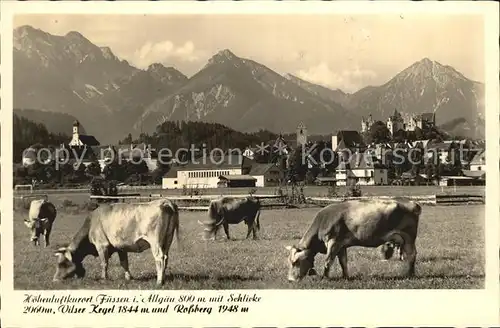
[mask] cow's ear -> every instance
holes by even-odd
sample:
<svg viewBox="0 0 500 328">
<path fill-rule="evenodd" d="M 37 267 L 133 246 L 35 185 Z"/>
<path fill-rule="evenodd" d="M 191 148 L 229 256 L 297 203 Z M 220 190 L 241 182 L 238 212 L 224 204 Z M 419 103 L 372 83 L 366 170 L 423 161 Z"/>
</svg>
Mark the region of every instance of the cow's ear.
<svg viewBox="0 0 500 328">
<path fill-rule="evenodd" d="M 294 261 L 296 261 L 303 260 L 307 258 L 307 254 L 305 250 L 301 250 L 301 251 L 296 252 L 294 257 Z"/>
<path fill-rule="evenodd" d="M 286 248 L 284 249 L 288 249 L 286 250 L 291 251 L 293 248 L 294 247 L 289 245 L 284 247 Z"/>
<path fill-rule="evenodd" d="M 65 251 L 64 255 L 69 261 L 72 261 L 72 256 L 70 251 L 68 250 L 66 250 L 66 253 Z"/>
</svg>

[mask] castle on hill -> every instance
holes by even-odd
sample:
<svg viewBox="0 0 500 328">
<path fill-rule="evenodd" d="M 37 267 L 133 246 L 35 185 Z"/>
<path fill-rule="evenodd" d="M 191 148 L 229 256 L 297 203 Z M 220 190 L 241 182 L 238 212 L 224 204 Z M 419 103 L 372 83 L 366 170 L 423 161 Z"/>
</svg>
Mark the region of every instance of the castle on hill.
<svg viewBox="0 0 500 328">
<path fill-rule="evenodd" d="M 435 113 L 425 113 L 414 115 L 407 117 L 403 118 L 400 112 L 395 109 L 393 114 L 389 116 L 386 122 L 386 125 L 391 135 L 394 135 L 397 131 L 401 130 L 406 131 L 415 131 L 416 128 L 423 129 L 430 128 L 435 126 Z M 361 132 L 363 133 L 369 131 L 374 122 L 371 113 L 367 119 L 363 117 L 361 121 Z"/>
</svg>

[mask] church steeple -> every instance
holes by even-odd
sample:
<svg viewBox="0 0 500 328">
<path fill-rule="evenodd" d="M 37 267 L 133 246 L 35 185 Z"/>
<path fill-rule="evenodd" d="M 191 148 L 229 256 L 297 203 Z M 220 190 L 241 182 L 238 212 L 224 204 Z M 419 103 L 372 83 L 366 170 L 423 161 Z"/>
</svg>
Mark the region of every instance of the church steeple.
<svg viewBox="0 0 500 328">
<path fill-rule="evenodd" d="M 75 120 L 73 123 L 73 135 L 77 135 L 79 134 L 79 130 L 80 124 L 78 120 Z"/>
</svg>

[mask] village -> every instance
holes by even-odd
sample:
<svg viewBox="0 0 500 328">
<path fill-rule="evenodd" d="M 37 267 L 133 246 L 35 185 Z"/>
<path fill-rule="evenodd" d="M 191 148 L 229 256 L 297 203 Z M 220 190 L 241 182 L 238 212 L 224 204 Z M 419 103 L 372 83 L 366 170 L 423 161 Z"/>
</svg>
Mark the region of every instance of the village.
<svg viewBox="0 0 500 328">
<path fill-rule="evenodd" d="M 485 141 L 464 139 L 460 140 L 439 140 L 426 139 L 408 140 L 395 138 L 399 133 L 432 130 L 435 126 L 435 115 L 431 112 L 404 118 L 396 109 L 384 124 L 389 134 L 382 143 L 367 137 L 379 122 L 374 121 L 371 116 L 362 119 L 360 130 L 341 130 L 331 136 L 329 140 L 311 140 L 305 125 L 299 122 L 294 139 L 285 140 L 282 135 L 266 144 L 265 148 L 258 145 L 250 145 L 241 151 L 221 154 L 216 158 L 201 157 L 186 163 L 179 163 L 173 158 L 166 169 L 159 170 L 158 150 L 145 143 L 112 145 L 103 145 L 93 136 L 80 133 L 78 120 L 73 123 L 71 140 L 57 148 L 51 147 L 42 164 L 48 165 L 57 157 L 66 163 L 71 161 L 60 158 L 63 151 L 79 160 L 72 162 L 74 170 L 80 173 L 80 181 L 85 177 L 100 177 L 116 180 L 123 184 L 138 185 L 161 184 L 162 189 L 238 187 L 261 187 L 276 186 L 293 181 L 302 181 L 308 185 L 362 186 L 385 185 L 439 185 L 444 186 L 469 185 L 485 185 Z M 318 145 L 318 141 L 328 147 L 329 152 L 336 158 L 328 163 L 313 161 L 310 150 Z M 294 176 L 290 157 L 296 148 L 303 151 L 303 169 L 308 172 L 300 177 Z M 24 152 L 21 165 L 25 170 L 35 164 L 39 151 L 33 149 Z M 133 167 L 118 177 L 110 173 L 115 161 L 109 161 L 117 156 L 120 163 Z M 395 164 L 394 156 L 397 152 L 409 162 L 408 154 L 414 153 L 423 154 L 417 162 Z M 264 163 L 256 159 L 259 152 L 273 153 L 277 156 L 268 156 Z M 44 183 L 43 178 L 31 179 L 37 183 Z M 24 172 L 24 177 L 30 176 Z"/>
</svg>

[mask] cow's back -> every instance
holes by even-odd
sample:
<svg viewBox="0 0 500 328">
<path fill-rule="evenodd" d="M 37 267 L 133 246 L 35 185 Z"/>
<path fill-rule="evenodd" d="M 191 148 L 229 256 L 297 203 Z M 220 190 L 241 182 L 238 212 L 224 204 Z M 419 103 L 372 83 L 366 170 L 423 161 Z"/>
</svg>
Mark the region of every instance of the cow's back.
<svg viewBox="0 0 500 328">
<path fill-rule="evenodd" d="M 382 240 L 382 238 L 392 231 L 406 231 L 412 234 L 416 233 L 415 224 L 418 224 L 418 215 L 420 215 L 420 205 L 409 202 L 403 203 L 393 200 L 355 200 L 329 206 L 318 214 L 319 238 L 323 239 L 327 236 L 335 236 L 338 238 L 345 238 L 357 240 L 362 244 L 366 243 L 367 245 L 376 244 Z"/>
<path fill-rule="evenodd" d="M 29 211 L 29 219 L 35 219 L 39 217 L 39 214 L 42 208 L 42 206 L 45 201 L 41 199 L 31 200 Z"/>
<path fill-rule="evenodd" d="M 164 211 L 175 211 L 171 208 L 162 206 L 163 202 L 155 201 L 145 204 L 119 204 L 99 206 L 91 215 L 90 238 L 91 242 L 97 245 L 108 243 L 117 248 L 128 248 L 142 239 L 149 240 L 156 238 L 162 238 L 167 229 L 169 222 L 168 218 L 163 215 Z M 145 250 L 141 248 L 139 251 Z"/>
</svg>

